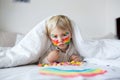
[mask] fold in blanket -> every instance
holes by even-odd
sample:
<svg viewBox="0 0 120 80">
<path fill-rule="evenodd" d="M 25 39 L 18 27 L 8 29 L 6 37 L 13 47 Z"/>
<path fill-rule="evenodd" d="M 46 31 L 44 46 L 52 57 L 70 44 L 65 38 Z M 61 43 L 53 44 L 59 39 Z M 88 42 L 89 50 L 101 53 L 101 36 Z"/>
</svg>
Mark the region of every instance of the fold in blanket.
<svg viewBox="0 0 120 80">
<path fill-rule="evenodd" d="M 45 23 L 50 17 L 42 21 L 38 24 L 28 33 L 26 35 L 20 42 L 11 49 L 6 51 L 0 52 L 0 67 L 9 67 L 21 65 L 37 62 L 39 59 L 45 52 L 48 49 L 50 42 L 46 35 L 45 24 Z M 120 65 L 120 42 L 119 40 L 110 40 L 88 41 L 84 41 L 81 36 L 79 26 L 77 26 L 75 22 L 70 19 L 72 23 L 73 32 L 72 36 L 73 42 L 76 48 L 81 55 L 86 58 L 89 58 L 89 61 L 92 58 L 100 60 L 102 59 L 104 64 L 106 62 L 110 63 L 109 60 L 115 62 L 117 61 Z M 114 66 L 114 63 L 111 64 Z M 120 66 L 119 65 L 115 65 L 118 66 Z M 105 65 L 107 65 L 106 63 Z"/>
</svg>

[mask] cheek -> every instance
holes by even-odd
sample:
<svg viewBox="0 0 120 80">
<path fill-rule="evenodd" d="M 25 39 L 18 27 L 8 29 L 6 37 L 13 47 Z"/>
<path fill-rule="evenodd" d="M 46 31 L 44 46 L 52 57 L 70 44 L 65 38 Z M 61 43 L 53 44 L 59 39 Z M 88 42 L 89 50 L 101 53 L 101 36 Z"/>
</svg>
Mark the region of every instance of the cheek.
<svg viewBox="0 0 120 80">
<path fill-rule="evenodd" d="M 58 45 L 58 40 L 56 39 L 51 39 L 52 43 L 56 46 Z"/>
<path fill-rule="evenodd" d="M 69 44 L 70 42 L 71 37 L 69 35 L 62 38 L 62 39 L 65 44 Z M 56 46 L 58 46 L 59 42 L 58 39 L 51 38 L 52 43 Z"/>
<path fill-rule="evenodd" d="M 70 36 L 66 36 L 68 37 L 63 38 L 63 42 L 66 44 L 69 44 L 70 42 L 71 37 Z"/>
</svg>

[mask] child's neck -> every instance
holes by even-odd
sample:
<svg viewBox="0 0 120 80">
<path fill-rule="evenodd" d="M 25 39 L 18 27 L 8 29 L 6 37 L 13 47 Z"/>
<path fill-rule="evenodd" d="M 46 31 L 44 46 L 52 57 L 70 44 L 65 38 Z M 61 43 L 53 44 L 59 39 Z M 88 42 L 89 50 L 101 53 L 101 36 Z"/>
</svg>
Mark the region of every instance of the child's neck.
<svg viewBox="0 0 120 80">
<path fill-rule="evenodd" d="M 63 52 L 67 52 L 65 51 L 69 48 L 69 44 L 65 49 L 61 49 L 57 47 L 57 49 Z"/>
</svg>

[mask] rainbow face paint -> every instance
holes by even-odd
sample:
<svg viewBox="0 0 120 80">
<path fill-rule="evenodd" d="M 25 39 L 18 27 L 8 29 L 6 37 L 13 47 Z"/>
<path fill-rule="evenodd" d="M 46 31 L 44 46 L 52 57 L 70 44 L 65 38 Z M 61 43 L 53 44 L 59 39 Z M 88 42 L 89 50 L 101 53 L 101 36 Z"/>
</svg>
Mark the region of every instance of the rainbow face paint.
<svg viewBox="0 0 120 80">
<path fill-rule="evenodd" d="M 58 40 L 52 40 L 52 42 L 56 47 L 58 44 Z"/>
<path fill-rule="evenodd" d="M 70 42 L 70 36 L 68 32 L 66 32 L 66 36 L 63 38 L 63 42 L 66 44 L 69 44 Z"/>
<path fill-rule="evenodd" d="M 56 46 L 58 46 L 60 42 L 59 39 L 60 38 L 61 39 L 63 43 L 68 45 L 70 42 L 70 33 L 69 32 L 65 32 L 65 33 L 59 35 L 57 34 L 51 34 L 51 39 L 52 43 Z"/>
</svg>

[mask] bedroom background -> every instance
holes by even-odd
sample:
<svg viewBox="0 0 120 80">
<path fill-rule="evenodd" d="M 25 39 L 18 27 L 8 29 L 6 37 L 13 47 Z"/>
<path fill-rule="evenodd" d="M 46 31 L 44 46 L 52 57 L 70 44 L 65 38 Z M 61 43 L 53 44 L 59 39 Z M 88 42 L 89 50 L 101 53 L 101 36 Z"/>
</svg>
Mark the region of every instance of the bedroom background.
<svg viewBox="0 0 120 80">
<path fill-rule="evenodd" d="M 111 35 L 116 35 L 116 21 L 115 23 L 116 18 L 120 17 L 120 0 L 68 0 L 70 1 L 66 0 L 29 0 L 27 4 L 27 2 L 21 2 L 18 0 L 18 2 L 14 0 L 0 0 L 0 30 L 4 30 L 7 31 L 20 33 L 25 34 L 29 31 L 38 23 L 47 17 L 58 14 L 64 14 L 70 17 L 71 18 L 78 24 L 81 31 L 82 37 L 85 39 L 95 39 Z"/>
</svg>

